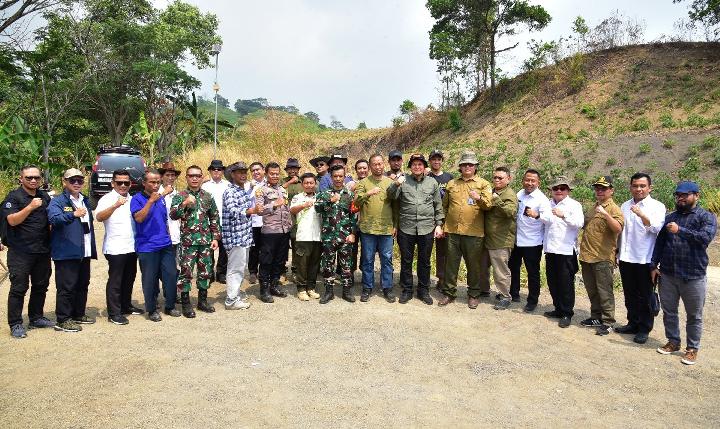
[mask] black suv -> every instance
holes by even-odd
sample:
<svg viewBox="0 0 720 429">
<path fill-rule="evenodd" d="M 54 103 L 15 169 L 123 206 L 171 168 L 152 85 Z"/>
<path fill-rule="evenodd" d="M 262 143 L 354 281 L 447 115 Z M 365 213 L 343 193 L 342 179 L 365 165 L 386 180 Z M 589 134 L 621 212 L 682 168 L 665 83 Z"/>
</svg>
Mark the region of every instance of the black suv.
<svg viewBox="0 0 720 429">
<path fill-rule="evenodd" d="M 132 147 L 124 146 L 104 147 L 99 150 L 96 161 L 92 167 L 89 196 L 92 210 L 94 210 L 100 198 L 112 190 L 111 182 L 113 171 L 120 169 L 126 169 L 130 175 L 132 183 L 130 193 L 134 194 L 142 189 L 142 177 L 146 168 L 146 164 L 138 150 Z"/>
</svg>

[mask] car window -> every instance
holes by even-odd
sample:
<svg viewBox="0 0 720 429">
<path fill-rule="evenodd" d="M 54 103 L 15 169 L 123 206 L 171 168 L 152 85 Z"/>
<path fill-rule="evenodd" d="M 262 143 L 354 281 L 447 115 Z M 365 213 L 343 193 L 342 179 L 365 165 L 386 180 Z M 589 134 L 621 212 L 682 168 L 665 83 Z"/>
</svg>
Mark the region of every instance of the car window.
<svg viewBox="0 0 720 429">
<path fill-rule="evenodd" d="M 107 172 L 111 172 L 118 169 L 126 169 L 132 177 L 136 178 L 143 174 L 145 167 L 142 158 L 137 156 L 119 155 L 121 156 L 105 155 L 100 157 L 98 168 Z"/>
</svg>

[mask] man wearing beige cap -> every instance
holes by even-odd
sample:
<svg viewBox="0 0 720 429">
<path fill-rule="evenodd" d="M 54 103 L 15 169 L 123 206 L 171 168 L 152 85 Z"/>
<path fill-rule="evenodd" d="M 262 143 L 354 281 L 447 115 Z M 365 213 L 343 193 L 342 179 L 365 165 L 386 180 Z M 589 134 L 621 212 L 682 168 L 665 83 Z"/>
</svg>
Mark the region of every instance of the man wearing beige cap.
<svg viewBox="0 0 720 429">
<path fill-rule="evenodd" d="M 443 200 L 443 207 L 445 215 L 444 228 L 444 233 L 448 238 L 448 242 L 444 282 L 442 286 L 443 297 L 438 302 L 438 306 L 445 306 L 454 301 L 457 293 L 457 279 L 461 257 L 467 266 L 468 306 L 472 309 L 477 308 L 480 300 L 480 258 L 485 234 L 484 229 L 484 214 L 492 205 L 492 188 L 490 183 L 476 175 L 478 161 L 474 151 L 464 151 L 458 163 L 461 176 L 448 183 Z"/>
<path fill-rule="evenodd" d="M 55 264 L 55 277 L 57 292 L 56 303 L 57 331 L 77 332 L 82 330 L 81 324 L 92 324 L 96 321 L 85 314 L 90 276 L 90 259 L 97 259 L 92 212 L 88 210 L 89 200 L 80 192 L 85 182 L 83 173 L 75 168 L 70 168 L 63 175 L 64 191 L 52 199 L 48 207 L 48 220 L 51 226 L 51 256 Z"/>
<path fill-rule="evenodd" d="M 575 276 L 578 270 L 576 247 L 579 230 L 583 227 L 584 221 L 583 209 L 580 203 L 572 199 L 569 195 L 572 188 L 565 176 L 559 176 L 551 186 L 552 198 L 550 202 L 550 210 L 542 213 L 540 219 L 544 225 L 543 249 L 545 253 L 547 283 L 552 298 L 554 309 L 543 314 L 547 317 L 559 319 L 558 326 L 562 328 L 568 327 L 574 314 L 575 294 Z"/>
</svg>

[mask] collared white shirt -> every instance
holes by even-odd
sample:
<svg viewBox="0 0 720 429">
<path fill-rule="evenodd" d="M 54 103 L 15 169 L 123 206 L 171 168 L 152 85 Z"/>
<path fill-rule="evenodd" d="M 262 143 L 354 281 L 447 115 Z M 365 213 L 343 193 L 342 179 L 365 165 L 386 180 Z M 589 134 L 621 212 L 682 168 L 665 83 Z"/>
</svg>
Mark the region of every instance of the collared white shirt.
<svg viewBox="0 0 720 429">
<path fill-rule="evenodd" d="M 300 211 L 300 212 L 295 215 L 297 224 L 296 241 L 321 241 L 321 224 L 322 220 L 320 214 L 316 212 L 314 205 Z M 290 207 L 301 205 L 316 198 L 316 195 L 309 196 L 304 192 L 294 196 L 291 202 Z"/>
<path fill-rule="evenodd" d="M 91 241 L 91 233 L 89 232 L 84 235 L 84 247 L 85 253 L 84 257 L 92 257 Z M 76 209 L 82 208 L 86 208 L 84 204 L 82 194 L 78 194 L 78 198 L 73 197 L 71 194 L 69 196 L 72 203 Z M 91 229 L 93 225 L 90 225 L 90 216 L 89 211 L 86 211 L 86 214 L 81 218 L 81 222 L 88 224 Z"/>
<path fill-rule="evenodd" d="M 179 192 L 173 187 L 173 191 L 164 197 L 166 207 L 168 208 L 167 213 L 168 211 L 167 223 L 170 236 L 172 244 L 176 245 L 180 243 L 180 221 L 171 219 L 169 215 L 170 210 L 169 209 L 171 206 L 173 197 Z"/>
<path fill-rule="evenodd" d="M 541 213 L 540 219 L 544 225 L 544 234 L 543 249 L 545 253 L 568 255 L 573 255 L 577 248 L 577 240 L 580 230 L 583 226 L 584 222 L 584 213 L 582 205 L 577 201 L 568 196 L 558 203 L 550 199 L 550 210 Z M 556 207 L 562 211 L 564 218 L 561 218 L 553 214 L 551 210 Z"/>
<path fill-rule="evenodd" d="M 634 199 L 630 199 L 622 204 L 621 208 L 625 221 L 623 229 L 620 236 L 619 255 L 619 260 L 625 262 L 643 264 L 650 264 L 654 247 L 657 236 L 663 226 L 667 212 L 664 204 L 648 195 L 645 199 L 635 203 Z M 633 205 L 638 205 L 641 210 L 650 220 L 650 225 L 646 226 L 643 223 L 641 218 L 630 210 Z"/>
<path fill-rule="evenodd" d="M 246 187 L 253 190 L 251 195 L 253 199 L 258 188 L 263 186 L 267 183 L 265 180 L 258 182 L 252 179 L 249 185 L 246 181 Z M 254 228 L 263 227 L 263 221 L 262 216 L 254 214 L 251 217 L 252 227 Z"/>
<path fill-rule="evenodd" d="M 544 225 L 542 220 L 523 215 L 526 207 L 527 207 L 542 214 L 550 210 L 550 205 L 549 200 L 539 188 L 528 194 L 524 189 L 517 192 L 518 202 L 517 226 L 516 235 L 516 245 L 520 247 L 530 247 L 542 245 L 544 237 Z"/>
<path fill-rule="evenodd" d="M 222 217 L 222 213 L 223 195 L 225 191 L 229 186 L 229 182 L 224 178 L 217 182 L 211 179 L 211 180 L 202 184 L 201 188 L 208 192 L 212 195 L 218 210 L 218 218 L 221 219 Z"/>
<path fill-rule="evenodd" d="M 130 195 L 126 195 L 127 202 L 115 210 L 110 217 L 103 221 L 105 231 L 103 245 L 103 254 L 110 255 L 121 255 L 135 252 L 134 235 L 134 224 L 132 220 L 130 209 Z M 113 189 L 113 190 L 99 199 L 95 213 L 101 212 L 111 207 L 122 196 Z"/>
</svg>

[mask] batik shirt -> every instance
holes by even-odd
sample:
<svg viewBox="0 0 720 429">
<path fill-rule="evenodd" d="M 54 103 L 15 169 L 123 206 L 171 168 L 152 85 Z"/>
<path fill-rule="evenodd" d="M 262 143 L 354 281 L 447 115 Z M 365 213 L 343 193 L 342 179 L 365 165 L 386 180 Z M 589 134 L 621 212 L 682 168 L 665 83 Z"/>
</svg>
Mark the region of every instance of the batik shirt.
<svg viewBox="0 0 720 429">
<path fill-rule="evenodd" d="M 180 220 L 180 244 L 185 247 L 190 246 L 195 246 L 210 245 L 212 241 L 221 239 L 218 210 L 212 195 L 208 192 L 201 189 L 197 191 L 186 189 L 173 197 L 170 213 L 170 219 Z M 188 195 L 193 195 L 196 201 L 194 206 L 181 207 L 181 203 L 186 199 Z"/>
<path fill-rule="evenodd" d="M 254 207 L 254 198 L 251 198 L 244 189 L 234 184 L 230 184 L 223 194 L 223 207 L 221 219 L 223 243 L 226 249 L 237 247 L 249 247 L 253 245 L 252 227 L 251 216 L 246 214 L 248 209 Z"/>
<path fill-rule="evenodd" d="M 334 189 L 330 189 L 320 192 L 317 196 L 315 204 L 315 210 L 322 216 L 321 241 L 328 242 L 344 243 L 346 239 L 355 229 L 355 217 L 351 211 L 351 206 L 354 196 L 352 192 L 343 187 L 339 190 Z M 336 203 L 332 203 L 330 199 L 332 195 L 340 193 L 340 198 Z"/>
</svg>

